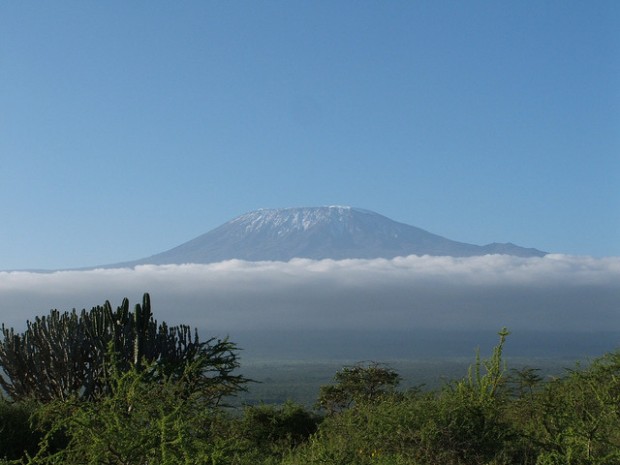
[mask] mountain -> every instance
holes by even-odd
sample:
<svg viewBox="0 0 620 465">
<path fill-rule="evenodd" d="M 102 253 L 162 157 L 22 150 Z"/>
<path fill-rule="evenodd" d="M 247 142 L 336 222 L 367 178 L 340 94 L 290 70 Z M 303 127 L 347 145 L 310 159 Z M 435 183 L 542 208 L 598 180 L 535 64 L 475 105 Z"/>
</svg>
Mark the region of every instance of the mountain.
<svg viewBox="0 0 620 465">
<path fill-rule="evenodd" d="M 144 264 L 210 263 L 233 259 L 252 261 L 287 261 L 293 258 L 326 259 L 369 258 L 391 258 L 410 255 L 439 255 L 463 257 L 491 254 L 504 254 L 526 257 L 543 256 L 547 253 L 535 249 L 520 247 L 510 243 L 494 243 L 482 246 L 458 242 L 436 235 L 419 228 L 394 221 L 375 212 L 351 207 L 329 206 L 330 207 L 263 209 L 244 214 L 192 240 L 167 251 L 143 259 L 109 266 L 133 266 Z"/>
</svg>

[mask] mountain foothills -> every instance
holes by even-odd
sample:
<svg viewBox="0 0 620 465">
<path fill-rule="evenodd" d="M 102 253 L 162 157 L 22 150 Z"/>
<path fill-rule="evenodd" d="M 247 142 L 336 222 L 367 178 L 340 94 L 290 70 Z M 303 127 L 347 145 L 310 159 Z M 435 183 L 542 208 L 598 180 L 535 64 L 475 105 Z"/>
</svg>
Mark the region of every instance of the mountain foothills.
<svg viewBox="0 0 620 465">
<path fill-rule="evenodd" d="M 526 257 L 541 257 L 547 253 L 536 249 L 520 247 L 510 243 L 496 243 L 480 246 L 451 240 L 410 225 L 397 222 L 372 211 L 345 206 L 327 206 L 306 208 L 261 209 L 244 214 L 192 240 L 167 251 L 143 259 L 111 265 L 106 267 L 131 267 L 143 264 L 156 264 L 211 263 L 234 259 L 250 261 L 288 261 L 294 258 L 320 259 L 355 259 L 392 258 L 400 256 L 423 255 L 465 257 L 498 254 Z"/>
</svg>

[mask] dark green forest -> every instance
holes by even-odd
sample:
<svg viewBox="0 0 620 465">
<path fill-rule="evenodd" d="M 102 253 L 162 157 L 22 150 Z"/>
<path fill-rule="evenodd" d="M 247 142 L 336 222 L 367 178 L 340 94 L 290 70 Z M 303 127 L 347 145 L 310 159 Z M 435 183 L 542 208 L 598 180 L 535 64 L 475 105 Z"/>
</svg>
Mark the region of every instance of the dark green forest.
<svg viewBox="0 0 620 465">
<path fill-rule="evenodd" d="M 115 310 L 109 303 L 86 310 L 60 313 L 56 310 L 27 322 L 23 333 L 3 325 L 0 345 L 1 385 L 4 393 L 0 403 L 0 464 L 66 464 L 153 465 L 157 464 L 266 465 L 355 465 L 505 465 L 510 464 L 539 465 L 620 464 L 620 351 L 609 352 L 581 366 L 578 362 L 557 376 L 546 376 L 538 367 L 508 367 L 503 352 L 511 337 L 506 328 L 499 331 L 497 344 L 488 357 L 475 356 L 461 375 L 444 381 L 439 387 L 405 387 L 400 372 L 381 362 L 361 362 L 344 366 L 335 371 L 332 382 L 319 388 L 312 407 L 293 402 L 244 405 L 236 400 L 256 382 L 244 376 L 237 345 L 231 340 L 214 338 L 202 341 L 195 329 L 156 322 L 147 293 L 131 310 L 127 298 Z"/>
</svg>

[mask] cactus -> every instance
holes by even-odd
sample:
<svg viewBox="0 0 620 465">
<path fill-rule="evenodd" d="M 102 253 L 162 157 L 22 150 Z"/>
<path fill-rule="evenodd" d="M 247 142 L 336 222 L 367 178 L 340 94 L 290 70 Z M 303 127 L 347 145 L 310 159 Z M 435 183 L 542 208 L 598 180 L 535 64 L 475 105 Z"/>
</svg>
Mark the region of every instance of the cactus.
<svg viewBox="0 0 620 465">
<path fill-rule="evenodd" d="M 157 361 L 160 368 L 160 375 L 171 376 L 181 376 L 186 365 L 199 360 L 204 366 L 198 377 L 206 385 L 221 383 L 227 393 L 231 393 L 238 389 L 245 381 L 243 377 L 230 375 L 231 371 L 238 366 L 236 361 L 235 346 L 227 341 L 211 339 L 205 342 L 200 342 L 196 331 L 185 325 L 168 327 L 165 322 L 158 325 L 152 314 L 149 294 L 144 294 L 142 304 L 137 304 L 133 313 L 129 309 L 129 301 L 125 298 L 120 306 L 114 312 L 109 301 L 88 311 L 84 309 L 79 314 L 75 311 L 61 313 L 57 310 L 51 310 L 49 314 L 27 322 L 26 331 L 22 334 L 15 333 L 14 329 L 2 325 L 1 332 L 4 337 L 0 345 L 0 366 L 5 374 L 0 374 L 0 385 L 13 400 L 34 398 L 44 401 L 67 398 L 72 395 L 77 395 L 85 399 L 92 399 L 106 392 L 110 350 L 112 348 L 117 369 L 126 370 L 133 368 L 138 369 Z"/>
</svg>

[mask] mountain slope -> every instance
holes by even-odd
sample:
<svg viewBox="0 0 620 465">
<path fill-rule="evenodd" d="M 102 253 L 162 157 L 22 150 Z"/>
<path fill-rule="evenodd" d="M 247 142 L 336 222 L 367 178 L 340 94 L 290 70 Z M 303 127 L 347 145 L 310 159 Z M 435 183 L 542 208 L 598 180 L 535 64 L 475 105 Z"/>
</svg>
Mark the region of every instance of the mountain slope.
<svg viewBox="0 0 620 465">
<path fill-rule="evenodd" d="M 147 258 L 113 266 L 132 266 L 144 264 L 210 263 L 233 259 L 256 261 L 268 260 L 277 261 L 287 261 L 293 258 L 325 259 L 368 258 L 393 258 L 397 256 L 421 255 L 473 256 L 491 254 L 504 254 L 520 256 L 544 256 L 545 252 L 520 247 L 513 244 L 501 244 L 497 243 L 481 246 L 453 241 L 413 226 L 399 223 L 371 211 L 349 207 L 332 206 L 332 207 L 271 209 L 258 210 L 240 216 L 203 235 L 170 250 Z"/>
</svg>

